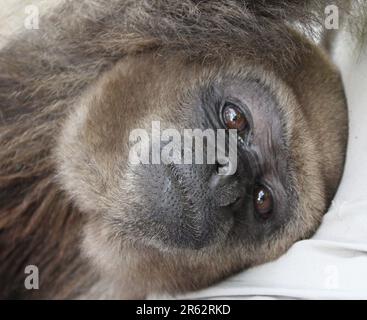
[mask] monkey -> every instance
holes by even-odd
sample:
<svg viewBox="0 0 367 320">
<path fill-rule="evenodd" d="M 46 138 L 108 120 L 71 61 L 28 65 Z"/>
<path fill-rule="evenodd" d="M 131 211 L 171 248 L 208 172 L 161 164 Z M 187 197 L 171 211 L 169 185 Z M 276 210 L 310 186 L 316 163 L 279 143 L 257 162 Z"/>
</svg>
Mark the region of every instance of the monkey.
<svg viewBox="0 0 367 320">
<path fill-rule="evenodd" d="M 326 51 L 297 28 L 300 24 L 306 28 L 319 20 L 327 1 L 303 1 L 247 0 L 209 1 L 84 0 L 65 1 L 40 19 L 40 30 L 26 30 L 13 37 L 0 51 L 0 299 L 122 299 L 145 298 L 152 294 L 167 293 L 173 295 L 206 287 L 240 271 L 279 258 L 297 241 L 311 237 L 317 229 L 334 196 L 343 172 L 348 133 L 347 105 L 340 75 Z M 136 128 L 148 129 L 158 119 L 163 127 L 236 130 L 238 134 L 237 153 L 238 163 L 235 175 L 219 176 L 220 164 L 187 165 L 165 164 L 130 165 L 129 160 L 129 134 Z M 24 287 L 25 267 L 34 264 L 39 270 L 39 290 L 28 290 Z"/>
</svg>

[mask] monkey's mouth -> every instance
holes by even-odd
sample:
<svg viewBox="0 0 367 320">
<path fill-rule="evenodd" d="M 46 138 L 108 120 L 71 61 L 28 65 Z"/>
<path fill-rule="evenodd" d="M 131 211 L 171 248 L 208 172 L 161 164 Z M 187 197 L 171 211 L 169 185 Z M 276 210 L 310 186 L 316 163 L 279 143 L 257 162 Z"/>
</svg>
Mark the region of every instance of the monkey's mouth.
<svg viewBox="0 0 367 320">
<path fill-rule="evenodd" d="M 217 183 L 212 181 L 219 177 L 215 174 L 210 179 L 206 179 L 201 176 L 188 176 L 180 170 L 183 168 L 170 163 L 167 167 L 167 172 L 168 178 L 177 192 L 180 193 L 184 201 L 191 207 L 201 201 L 206 200 L 205 206 L 209 204 L 210 207 L 225 208 L 235 206 L 241 199 L 241 189 L 236 181 L 229 183 Z M 217 167 L 213 164 L 213 168 Z"/>
<path fill-rule="evenodd" d="M 206 173 L 205 168 L 195 168 L 185 165 L 171 165 L 155 167 L 157 180 L 152 182 L 150 190 L 155 189 L 154 194 L 147 195 L 151 200 L 144 205 L 147 215 L 145 218 L 148 224 L 150 220 L 161 227 L 157 228 L 150 228 L 149 233 L 154 242 L 158 241 L 171 248 L 199 250 L 221 241 L 227 237 L 234 220 L 232 216 L 231 208 L 238 200 L 238 195 L 223 205 L 224 199 L 214 199 L 215 195 L 209 187 L 209 179 L 204 177 Z M 145 186 L 147 190 L 146 180 L 144 180 Z M 150 167 L 146 170 L 155 170 Z"/>
</svg>

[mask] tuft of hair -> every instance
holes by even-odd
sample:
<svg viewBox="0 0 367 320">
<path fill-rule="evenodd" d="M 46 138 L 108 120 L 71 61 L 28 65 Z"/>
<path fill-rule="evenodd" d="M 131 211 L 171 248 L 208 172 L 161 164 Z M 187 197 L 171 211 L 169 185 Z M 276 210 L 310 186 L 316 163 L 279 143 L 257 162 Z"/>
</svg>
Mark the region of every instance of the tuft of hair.
<svg viewBox="0 0 367 320">
<path fill-rule="evenodd" d="M 347 20 L 347 30 L 351 33 L 353 37 L 356 41 L 358 51 L 363 50 L 367 47 L 367 2 L 364 0 L 356 0 L 351 3 L 350 13 Z"/>
</svg>

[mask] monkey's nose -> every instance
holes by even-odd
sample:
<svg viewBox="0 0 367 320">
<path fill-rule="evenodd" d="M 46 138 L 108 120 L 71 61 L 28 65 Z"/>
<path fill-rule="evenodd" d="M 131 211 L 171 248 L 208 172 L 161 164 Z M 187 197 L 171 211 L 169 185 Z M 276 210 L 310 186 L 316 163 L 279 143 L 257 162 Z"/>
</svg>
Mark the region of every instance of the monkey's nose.
<svg viewBox="0 0 367 320">
<path fill-rule="evenodd" d="M 241 196 L 241 189 L 238 181 L 236 175 L 228 175 L 224 174 L 226 170 L 230 170 L 229 166 L 230 164 L 221 165 L 217 163 L 215 172 L 212 175 L 209 181 L 209 189 L 212 194 L 215 205 L 219 207 L 226 207 L 231 205 L 235 203 Z"/>
<path fill-rule="evenodd" d="M 209 182 L 209 186 L 211 189 L 215 189 L 233 181 L 233 174 L 229 174 L 232 172 L 231 163 L 229 162 L 222 164 L 218 162 L 216 162 L 215 167 L 215 171 L 212 176 Z"/>
</svg>

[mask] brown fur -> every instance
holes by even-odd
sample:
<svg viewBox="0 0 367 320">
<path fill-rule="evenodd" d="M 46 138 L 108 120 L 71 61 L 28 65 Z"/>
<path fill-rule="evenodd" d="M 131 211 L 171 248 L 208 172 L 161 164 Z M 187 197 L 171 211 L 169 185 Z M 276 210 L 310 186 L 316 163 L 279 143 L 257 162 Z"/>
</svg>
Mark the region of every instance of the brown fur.
<svg viewBox="0 0 367 320">
<path fill-rule="evenodd" d="M 345 136 L 335 136 L 335 130 L 346 130 L 346 114 L 332 111 L 334 107 L 342 110 L 345 102 L 338 74 L 321 51 L 289 29 L 285 22 L 301 21 L 306 24 L 318 18 L 306 8 L 322 6 L 320 1 L 265 1 L 263 6 L 257 1 L 100 1 L 70 1 L 45 18 L 42 30 L 25 32 L 0 51 L 0 245 L 0 298 L 25 298 L 126 297 L 126 291 L 131 291 L 133 297 L 141 297 L 150 292 L 167 291 L 171 293 L 203 287 L 245 267 L 239 257 L 242 247 L 234 251 L 232 256 L 211 261 L 211 252 L 207 252 L 208 259 L 200 263 L 192 253 L 164 256 L 158 251 L 120 246 L 112 241 L 113 235 L 98 216 L 80 214 L 94 209 L 112 206 L 107 196 L 105 203 L 94 196 L 113 180 L 111 169 L 115 163 L 108 155 L 115 155 L 117 142 L 98 143 L 101 133 L 115 138 L 121 134 L 116 110 L 107 113 L 96 106 L 96 113 L 89 121 L 91 130 L 85 130 L 86 146 L 96 141 L 98 148 L 90 150 L 105 167 L 99 169 L 112 180 L 92 181 L 98 190 L 90 190 L 90 201 L 79 201 L 88 191 L 88 180 L 82 194 L 72 194 L 71 202 L 58 185 L 56 162 L 77 151 L 73 139 L 56 152 L 57 161 L 53 152 L 55 145 L 59 145 L 60 133 L 68 114 L 91 96 L 98 96 L 100 88 L 107 88 L 112 100 L 117 98 L 118 86 L 113 82 L 131 65 L 130 78 L 120 80 L 127 89 L 131 82 L 131 92 L 146 92 L 144 78 L 147 72 L 166 78 L 165 83 L 175 83 L 173 70 L 189 82 L 225 61 L 231 71 L 243 60 L 247 66 L 259 66 L 260 72 L 255 70 L 289 106 L 290 121 L 304 136 L 293 136 L 292 147 L 297 172 L 302 172 L 305 180 L 296 182 L 307 201 L 300 206 L 311 214 L 297 225 L 289 226 L 287 243 L 274 239 L 274 247 L 261 248 L 267 255 L 258 260 L 252 258 L 251 265 L 275 258 L 287 249 L 291 241 L 311 235 L 322 216 L 311 212 L 326 211 L 324 195 L 329 201 L 339 181 L 345 146 Z M 23 287 L 25 265 L 39 265 L 42 290 L 27 292 Z M 115 260 L 121 249 L 128 249 L 125 254 L 131 266 L 121 274 L 120 266 Z M 61 168 L 61 179 L 63 186 L 77 182 Z M 100 132 L 104 128 L 92 126 L 101 122 L 112 123 L 107 129 L 113 132 Z M 192 63 L 198 67 L 185 76 L 186 65 Z M 175 97 L 165 94 L 156 98 L 167 102 Z M 124 287 L 115 284 L 121 276 Z M 92 174 L 86 172 L 86 180 L 94 178 Z M 84 248 L 85 255 L 81 256 L 79 245 Z M 139 66 L 134 59 L 145 62 Z M 311 163 L 304 163 L 304 159 L 312 159 Z M 73 205 L 76 197 L 79 209 Z M 188 262 L 189 268 L 180 267 Z M 163 265 L 155 262 L 164 260 Z M 111 108 L 116 104 L 107 103 Z"/>
</svg>

